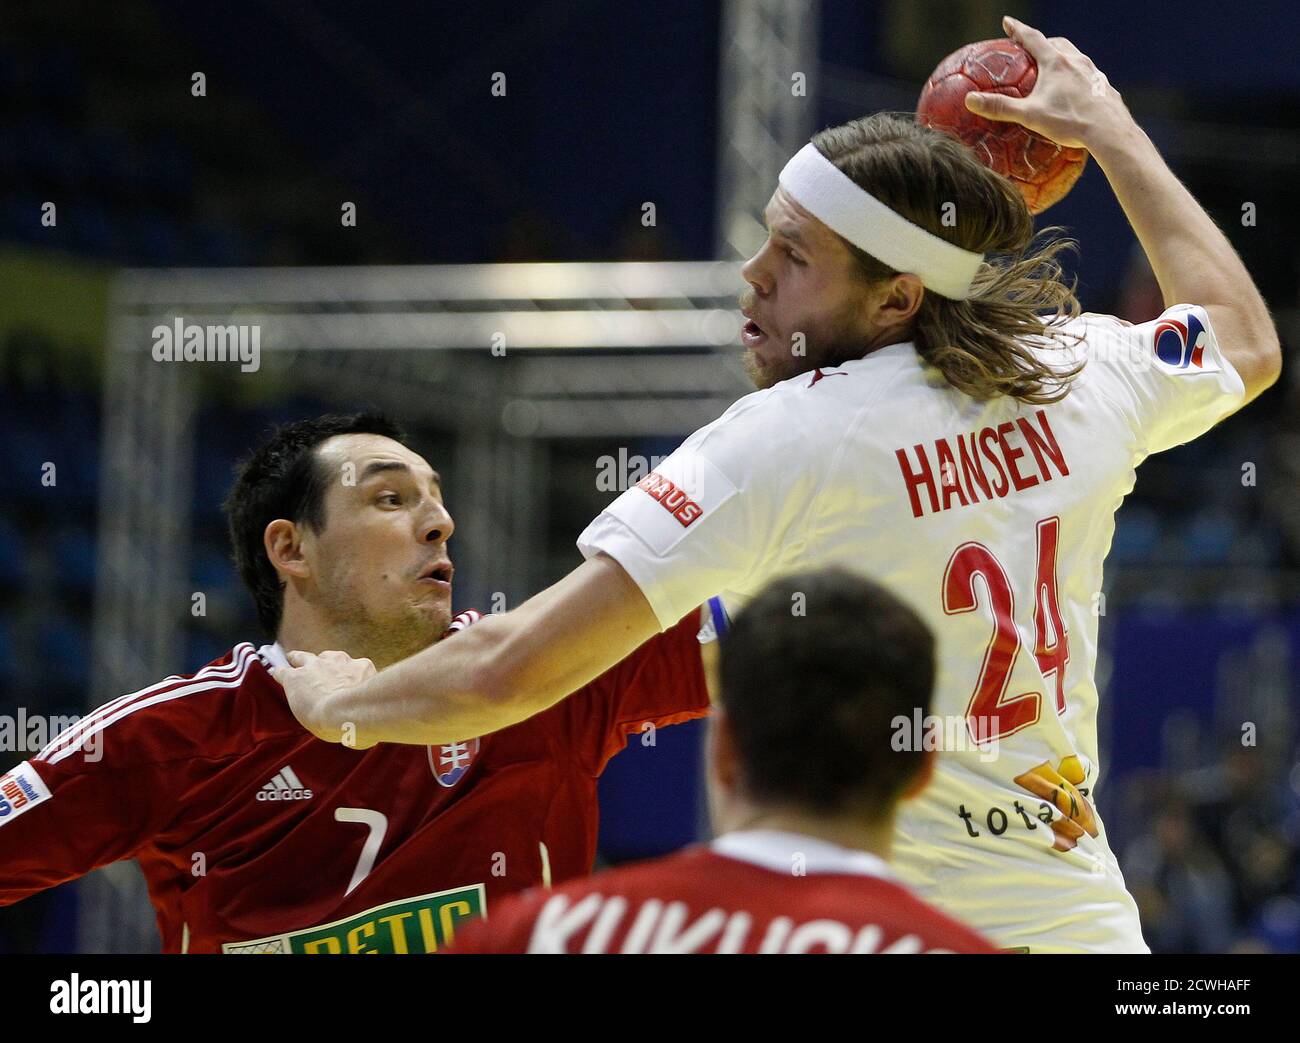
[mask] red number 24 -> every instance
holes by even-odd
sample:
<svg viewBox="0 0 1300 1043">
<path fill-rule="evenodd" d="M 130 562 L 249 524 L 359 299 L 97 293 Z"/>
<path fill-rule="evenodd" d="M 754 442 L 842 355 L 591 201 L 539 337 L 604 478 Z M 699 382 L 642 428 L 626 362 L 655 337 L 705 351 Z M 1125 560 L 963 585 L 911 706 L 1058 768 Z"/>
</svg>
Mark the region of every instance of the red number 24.
<svg viewBox="0 0 1300 1043">
<path fill-rule="evenodd" d="M 956 548 L 946 567 L 943 582 L 943 609 L 949 615 L 971 612 L 979 606 L 974 580 L 978 575 L 984 581 L 995 624 L 982 664 L 977 685 L 967 706 L 967 724 L 973 739 L 982 743 L 1004 738 L 1036 723 L 1041 715 L 1042 693 L 1033 690 L 1008 697 L 1007 688 L 1022 641 L 1016 622 L 1014 594 L 1005 569 L 989 549 L 978 542 L 967 542 Z M 1055 673 L 1056 713 L 1065 710 L 1064 675 L 1069 659 L 1068 636 L 1061 617 L 1057 593 L 1057 553 L 1060 519 L 1052 517 L 1037 522 L 1037 554 L 1034 614 L 1035 645 L 1033 653 L 1042 674 Z"/>
</svg>

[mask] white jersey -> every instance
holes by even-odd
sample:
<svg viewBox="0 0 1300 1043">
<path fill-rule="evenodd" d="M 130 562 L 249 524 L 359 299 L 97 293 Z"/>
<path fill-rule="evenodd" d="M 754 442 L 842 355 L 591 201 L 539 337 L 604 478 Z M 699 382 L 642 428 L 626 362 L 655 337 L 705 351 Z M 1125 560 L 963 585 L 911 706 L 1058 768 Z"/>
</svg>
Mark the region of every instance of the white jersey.
<svg viewBox="0 0 1300 1043">
<path fill-rule="evenodd" d="M 981 403 L 954 389 L 905 342 L 842 365 L 803 374 L 741 399 L 608 507 L 578 538 L 583 555 L 606 552 L 637 582 L 664 628 L 716 593 L 732 614 L 777 574 L 832 565 L 854 568 L 888 587 L 916 610 L 935 633 L 938 670 L 930 720 L 915 720 L 919 743 L 941 739 L 935 779 L 922 795 L 901 808 L 894 860 L 901 877 L 925 898 L 1006 946 L 1041 951 L 1146 951 L 1134 905 L 1101 826 L 1062 849 L 1050 823 L 1061 814 L 1014 781 L 1033 768 L 1078 757 L 1084 796 L 1095 793 L 1099 778 L 1095 668 L 1103 562 L 1112 541 L 1115 512 L 1135 482 L 1135 467 L 1147 456 L 1194 438 L 1243 403 L 1244 385 L 1220 351 L 1203 308 L 1180 304 L 1141 326 L 1090 313 L 1065 326 L 1084 338 L 1076 347 L 1040 348 L 1053 363 L 1084 360 L 1084 369 L 1063 401 L 1038 407 L 1007 398 Z"/>
</svg>

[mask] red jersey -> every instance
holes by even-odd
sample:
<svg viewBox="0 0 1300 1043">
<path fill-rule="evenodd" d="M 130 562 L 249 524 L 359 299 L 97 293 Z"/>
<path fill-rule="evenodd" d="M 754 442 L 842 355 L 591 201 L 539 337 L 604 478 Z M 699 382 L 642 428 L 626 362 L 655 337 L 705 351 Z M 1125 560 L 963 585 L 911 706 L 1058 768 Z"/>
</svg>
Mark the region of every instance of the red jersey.
<svg viewBox="0 0 1300 1043">
<path fill-rule="evenodd" d="M 267 668 L 284 660 L 279 646 L 242 644 L 190 677 L 176 677 L 106 704 L 65 731 L 35 757 L 0 775 L 0 906 L 120 859 L 139 859 L 156 910 L 164 952 L 427 952 L 446 947 L 462 920 L 480 915 L 506 894 L 591 872 L 597 840 L 597 780 L 607 762 L 645 722 L 668 725 L 708 713 L 694 612 L 584 688 L 530 719 L 489 735 L 438 747 L 383 744 L 362 751 L 318 740 L 299 725 Z M 461 627 L 478 616 L 469 612 L 457 618 Z"/>
<path fill-rule="evenodd" d="M 758 830 L 726 834 L 707 846 L 697 846 L 671 856 L 607 872 L 548 891 L 533 890 L 493 909 L 488 919 L 468 926 L 458 937 L 452 953 L 829 953 L 846 954 L 931 953 L 997 953 L 991 942 L 922 901 L 894 879 L 886 863 L 875 856 L 797 834 Z"/>
</svg>

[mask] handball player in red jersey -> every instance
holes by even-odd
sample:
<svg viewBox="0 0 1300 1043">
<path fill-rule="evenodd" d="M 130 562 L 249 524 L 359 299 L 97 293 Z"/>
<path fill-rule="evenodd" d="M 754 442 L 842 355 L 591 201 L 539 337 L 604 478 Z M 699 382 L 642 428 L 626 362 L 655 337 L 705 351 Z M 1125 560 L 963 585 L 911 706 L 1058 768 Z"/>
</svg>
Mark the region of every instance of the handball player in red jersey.
<svg viewBox="0 0 1300 1043">
<path fill-rule="evenodd" d="M 894 877 L 888 865 L 897 802 L 928 783 L 934 757 L 923 749 L 897 749 L 897 723 L 929 707 L 935 671 L 933 637 L 919 617 L 881 587 L 841 569 L 790 575 L 772 584 L 742 611 L 721 643 L 720 711 L 710 724 L 710 795 L 720 836 L 709 845 L 513 898 L 462 933 L 452 951 L 526 953 L 995 953 L 991 943 L 915 896 Z"/>
<path fill-rule="evenodd" d="M 140 860 L 166 952 L 420 953 L 442 949 L 465 920 L 481 915 L 504 894 L 589 873 L 597 844 L 597 777 L 631 732 L 701 716 L 709 710 L 695 611 L 546 713 L 510 727 L 429 746 L 380 745 L 364 750 L 319 740 L 297 723 L 269 670 L 286 663 L 284 649 L 347 651 L 351 668 L 368 675 L 463 629 L 479 617 L 471 610 L 451 619 L 453 520 L 443 504 L 440 478 L 387 419 L 365 414 L 325 417 L 284 426 L 243 465 L 227 505 L 235 557 L 270 644 L 242 643 L 190 677 L 175 676 L 106 704 L 62 733 L 37 755 L 0 774 L 0 906 L 124 858 Z"/>
</svg>

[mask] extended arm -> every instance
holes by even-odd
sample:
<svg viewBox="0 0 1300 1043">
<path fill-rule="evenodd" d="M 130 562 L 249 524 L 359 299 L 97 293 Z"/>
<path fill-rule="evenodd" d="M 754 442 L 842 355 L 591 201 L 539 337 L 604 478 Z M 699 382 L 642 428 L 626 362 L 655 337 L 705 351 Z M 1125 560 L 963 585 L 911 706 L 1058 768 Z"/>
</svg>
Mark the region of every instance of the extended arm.
<svg viewBox="0 0 1300 1043">
<path fill-rule="evenodd" d="M 639 588 L 615 560 L 601 553 L 588 560 L 563 579 L 510 612 L 490 616 L 447 641 L 440 642 L 377 674 L 341 677 L 326 658 L 297 653 L 289 657 L 298 669 L 276 671 L 297 718 L 319 738 L 362 748 L 381 742 L 440 744 L 492 733 L 539 713 L 596 678 L 661 630 L 659 623 Z"/>
<path fill-rule="evenodd" d="M 1029 97 L 1018 99 L 996 94 L 968 94 L 967 107 L 986 118 L 1015 121 L 1064 146 L 1087 148 L 1103 169 L 1155 273 L 1167 307 L 1181 302 L 1205 307 L 1221 348 L 1244 382 L 1247 403 L 1276 381 L 1281 369 L 1280 343 L 1266 304 L 1236 251 L 1208 214 L 1171 171 L 1152 142 L 1132 118 L 1122 100 L 1090 60 L 1065 38 L 1048 39 L 1037 30 L 1007 17 L 1003 24 L 1010 36 L 1029 51 L 1039 65 L 1039 79 Z"/>
</svg>

